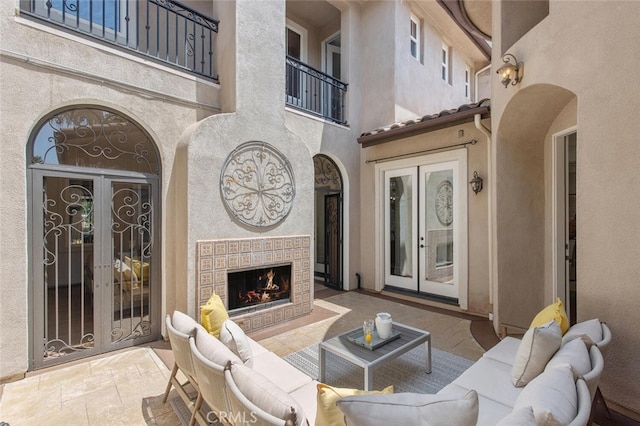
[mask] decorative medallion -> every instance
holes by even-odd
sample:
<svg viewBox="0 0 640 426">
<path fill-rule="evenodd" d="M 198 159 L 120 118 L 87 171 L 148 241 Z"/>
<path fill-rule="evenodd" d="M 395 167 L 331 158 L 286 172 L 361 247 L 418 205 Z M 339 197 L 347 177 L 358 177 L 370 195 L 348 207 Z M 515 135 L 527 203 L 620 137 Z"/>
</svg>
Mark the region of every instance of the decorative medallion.
<svg viewBox="0 0 640 426">
<path fill-rule="evenodd" d="M 453 221 L 453 186 L 451 182 L 447 180 L 443 180 L 438 186 L 435 201 L 435 207 L 436 215 L 440 223 L 445 226 L 451 225 Z"/>
<path fill-rule="evenodd" d="M 222 197 L 228 210 L 239 220 L 245 224 L 257 227 L 269 227 L 281 222 L 290 213 L 295 195 L 295 185 L 293 173 L 290 163 L 278 150 L 265 142 L 251 141 L 238 146 L 228 157 L 222 169 L 220 181 Z"/>
</svg>

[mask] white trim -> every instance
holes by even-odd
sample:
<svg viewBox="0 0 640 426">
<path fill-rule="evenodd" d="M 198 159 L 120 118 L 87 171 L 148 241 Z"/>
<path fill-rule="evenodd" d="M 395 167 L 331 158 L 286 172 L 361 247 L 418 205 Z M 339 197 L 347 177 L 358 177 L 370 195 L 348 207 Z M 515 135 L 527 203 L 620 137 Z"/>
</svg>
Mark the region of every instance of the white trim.
<svg viewBox="0 0 640 426">
<path fill-rule="evenodd" d="M 420 41 L 421 35 L 421 22 L 419 18 L 411 12 L 410 17 L 410 24 L 415 24 L 416 30 L 415 37 L 413 33 L 412 34 L 413 25 L 410 25 L 410 31 L 409 35 L 410 41 L 410 53 L 412 57 L 419 61 L 421 60 L 421 45 Z M 415 55 L 412 53 L 411 48 L 415 42 Z"/>
<path fill-rule="evenodd" d="M 552 233 L 551 237 L 552 245 L 552 301 L 560 297 L 565 305 L 565 309 L 569 309 L 569 305 L 566 299 L 567 295 L 566 270 L 566 254 L 564 236 L 559 239 L 559 234 L 560 230 L 565 228 L 564 224 L 566 215 L 564 200 L 566 196 L 565 189 L 565 176 L 564 167 L 566 162 L 565 153 L 565 138 L 570 135 L 577 132 L 577 126 L 573 126 L 552 135 L 552 182 L 551 186 L 552 192 Z M 562 273 L 562 279 L 559 278 Z M 561 220 L 562 226 L 559 225 Z"/>
<path fill-rule="evenodd" d="M 302 26 L 287 18 L 286 23 L 286 29 L 289 29 L 296 33 L 300 35 L 300 56 L 299 60 L 306 63 L 307 59 L 307 48 L 308 30 Z M 285 44 L 286 40 L 285 38 Z M 285 47 L 286 48 L 286 43 Z"/>
<path fill-rule="evenodd" d="M 376 267 L 374 271 L 374 289 L 381 292 L 385 283 L 385 219 L 384 215 L 385 209 L 385 172 L 392 170 L 453 161 L 458 161 L 458 175 L 459 183 L 456 189 L 460 192 L 459 197 L 460 202 L 456 204 L 459 209 L 457 213 L 462 223 L 457 226 L 459 233 L 457 237 L 459 247 L 457 260 L 459 264 L 456 277 L 458 281 L 458 302 L 460 309 L 468 310 L 468 195 L 467 174 L 468 162 L 466 149 L 457 149 L 450 151 L 380 163 L 376 163 L 374 167 L 375 183 L 374 222 L 375 227 L 374 234 L 375 243 L 374 248 Z"/>
</svg>

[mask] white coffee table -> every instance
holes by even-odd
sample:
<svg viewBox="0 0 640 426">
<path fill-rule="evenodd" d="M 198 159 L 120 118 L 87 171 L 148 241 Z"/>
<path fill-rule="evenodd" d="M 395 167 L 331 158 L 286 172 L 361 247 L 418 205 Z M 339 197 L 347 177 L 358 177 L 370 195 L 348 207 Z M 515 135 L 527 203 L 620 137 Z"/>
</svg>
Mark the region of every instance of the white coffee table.
<svg viewBox="0 0 640 426">
<path fill-rule="evenodd" d="M 326 353 L 330 352 L 364 369 L 364 390 L 372 390 L 373 382 L 373 370 L 422 344 L 425 344 L 426 360 L 425 365 L 426 373 L 431 373 L 431 337 L 429 332 L 394 322 L 391 329 L 400 333 L 400 337 L 373 350 L 368 349 L 349 341 L 349 337 L 355 337 L 362 334 L 362 328 L 360 327 L 319 343 L 319 381 L 324 383 L 326 379 Z"/>
</svg>

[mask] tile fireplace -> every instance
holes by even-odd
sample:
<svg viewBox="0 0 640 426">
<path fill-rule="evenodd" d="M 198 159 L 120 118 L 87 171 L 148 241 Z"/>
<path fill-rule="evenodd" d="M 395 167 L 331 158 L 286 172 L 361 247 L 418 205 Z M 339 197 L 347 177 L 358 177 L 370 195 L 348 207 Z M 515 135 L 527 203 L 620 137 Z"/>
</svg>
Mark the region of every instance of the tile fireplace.
<svg viewBox="0 0 640 426">
<path fill-rule="evenodd" d="M 296 236 L 214 240 L 198 241 L 196 252 L 197 271 L 196 284 L 196 302 L 198 307 L 204 305 L 214 291 L 224 302 L 232 318 L 247 332 L 253 331 L 306 315 L 311 312 L 311 295 L 312 283 L 311 260 L 311 236 Z"/>
</svg>

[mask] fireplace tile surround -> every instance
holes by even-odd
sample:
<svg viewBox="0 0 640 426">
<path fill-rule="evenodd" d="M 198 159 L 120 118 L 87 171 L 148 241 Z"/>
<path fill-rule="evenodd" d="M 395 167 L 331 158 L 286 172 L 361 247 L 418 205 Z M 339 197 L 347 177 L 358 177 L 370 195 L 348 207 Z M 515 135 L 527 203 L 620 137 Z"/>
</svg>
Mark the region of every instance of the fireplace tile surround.
<svg viewBox="0 0 640 426">
<path fill-rule="evenodd" d="M 307 235 L 293 236 L 198 241 L 196 249 L 196 302 L 198 307 L 204 305 L 214 292 L 224 301 L 228 308 L 227 273 L 248 268 L 259 268 L 291 262 L 291 287 L 290 302 L 232 317 L 234 321 L 246 332 L 254 331 L 306 315 L 311 312 L 312 273 L 311 268 L 311 237 Z"/>
</svg>

